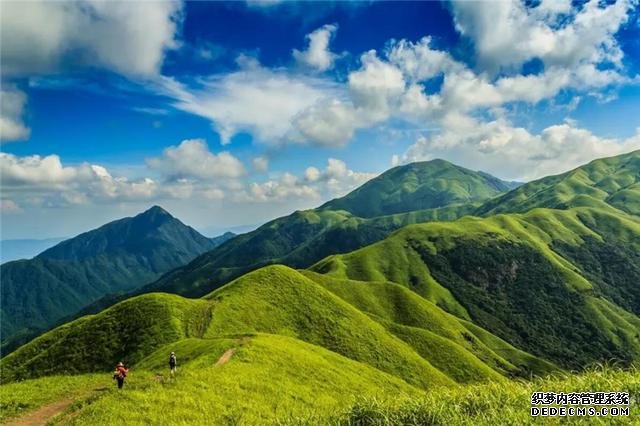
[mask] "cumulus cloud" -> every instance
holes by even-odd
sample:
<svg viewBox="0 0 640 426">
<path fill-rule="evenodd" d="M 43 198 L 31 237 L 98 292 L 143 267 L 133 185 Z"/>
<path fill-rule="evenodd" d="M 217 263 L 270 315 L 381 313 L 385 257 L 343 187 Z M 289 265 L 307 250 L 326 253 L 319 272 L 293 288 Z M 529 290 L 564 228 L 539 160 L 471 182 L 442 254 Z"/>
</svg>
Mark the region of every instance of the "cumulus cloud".
<svg viewBox="0 0 640 426">
<path fill-rule="evenodd" d="M 267 158 L 265 157 L 254 157 L 252 161 L 253 167 L 256 171 L 261 172 L 265 172 L 267 171 L 269 166 L 269 162 Z"/>
<path fill-rule="evenodd" d="M 566 171 L 597 158 L 616 155 L 640 148 L 640 133 L 626 139 L 616 139 L 600 138 L 588 130 L 577 127 L 571 122 L 549 126 L 536 135 L 521 127 L 515 127 L 505 120 L 499 119 L 485 123 L 478 121 L 460 122 L 458 126 L 451 126 L 441 133 L 427 137 L 420 137 L 404 154 L 401 158 L 396 157 L 396 163 L 419 161 L 437 158 L 446 158 L 466 167 L 491 173 L 506 179 L 529 180 Z"/>
<path fill-rule="evenodd" d="M 0 141 L 10 141 L 23 140 L 29 137 L 30 133 L 30 129 L 25 126 L 23 119 L 27 98 L 25 93 L 12 86 L 5 85 L 0 92 Z"/>
<path fill-rule="evenodd" d="M 614 36 L 621 24 L 626 21 L 630 9 L 634 7 L 634 1 L 621 0 L 605 7 L 595 0 L 590 1 L 582 7 L 571 7 L 570 1 L 557 2 L 547 1 L 534 8 L 525 6 L 524 2 L 513 0 L 487 3 L 460 1 L 453 1 L 452 8 L 456 27 L 460 33 L 468 37 L 473 41 L 481 68 L 492 71 L 498 71 L 500 67 L 518 66 L 531 59 L 539 58 L 548 66 L 557 66 L 565 68 L 575 67 L 584 62 L 608 62 L 620 66 L 622 52 Z"/>
<path fill-rule="evenodd" d="M 297 115 L 321 99 L 335 92 L 336 85 L 327 81 L 308 77 L 292 75 L 284 71 L 266 69 L 255 60 L 247 58 L 240 58 L 240 70 L 226 75 L 212 76 L 202 80 L 199 88 L 191 88 L 172 79 L 164 79 L 162 91 L 175 99 L 175 106 L 182 110 L 210 119 L 215 129 L 220 135 L 223 144 L 229 143 L 232 136 L 239 132 L 249 132 L 258 138 L 261 143 L 278 144 L 286 141 L 292 130 L 291 123 Z"/>
<path fill-rule="evenodd" d="M 158 73 L 166 49 L 178 47 L 175 37 L 180 16 L 181 3 L 173 1 L 151 2 L 107 2 L 96 0 L 85 0 L 72 2 L 31 1 L 27 2 L 3 2 L 0 30 L 3 42 L 1 48 L 2 72 L 3 76 L 18 76 L 53 73 L 64 70 L 70 66 L 97 67 L 108 69 L 126 75 L 150 75 Z"/>
<path fill-rule="evenodd" d="M 156 194 L 157 184 L 151 179 L 130 180 L 125 177 L 114 177 L 102 166 L 85 163 L 73 166 L 64 166 L 58 155 L 40 156 L 36 155 L 21 157 L 5 153 L 0 153 L 0 169 L 3 193 L 22 198 L 18 204 L 41 205 L 84 204 L 90 201 L 103 202 L 147 199 Z"/>
<path fill-rule="evenodd" d="M 404 92 L 406 84 L 402 73 L 398 67 L 379 58 L 375 51 L 369 51 L 361 56 L 361 67 L 348 75 L 348 99 L 343 101 L 339 98 L 325 99 L 312 105 L 294 118 L 294 128 L 299 138 L 325 145 L 339 146 L 347 143 L 353 136 L 356 130 L 380 123 L 388 119 L 399 101 L 400 95 Z"/>
<path fill-rule="evenodd" d="M 203 139 L 183 140 L 178 146 L 172 146 L 164 149 L 161 157 L 147 159 L 147 165 L 170 181 L 178 181 L 182 179 L 195 179 L 210 180 L 218 178 L 237 178 L 245 173 L 244 167 L 240 161 L 230 153 L 225 151 L 217 154 L 210 152 L 206 143 Z"/>
<path fill-rule="evenodd" d="M 554 98 L 564 91 L 571 90 L 593 96 L 601 96 L 602 90 L 638 81 L 639 77 L 626 76 L 621 66 L 622 53 L 613 35 L 626 20 L 631 5 L 623 0 L 603 7 L 592 1 L 581 8 L 566 2 L 543 2 L 537 7 L 526 6 L 518 1 L 486 4 L 470 2 L 455 3 L 452 8 L 458 31 L 472 39 L 475 44 L 479 69 L 475 70 L 456 60 L 447 52 L 434 48 L 432 38 L 425 37 L 415 43 L 406 40 L 390 41 L 382 56 L 373 50 L 361 56 L 361 68 L 349 73 L 347 90 L 342 97 L 323 99 L 299 114 L 294 121 L 294 126 L 301 138 L 328 145 L 343 145 L 350 140 L 358 129 L 373 127 L 393 118 L 421 124 L 428 122 L 447 132 L 450 125 L 474 121 L 473 115 L 484 114 L 495 119 L 514 103 L 536 104 Z M 533 59 L 541 60 L 544 68 L 538 74 L 520 74 L 522 64 Z M 437 76 L 443 83 L 430 93 L 426 83 Z"/>
<path fill-rule="evenodd" d="M 20 213 L 22 210 L 17 203 L 10 199 L 0 199 L 0 212 L 3 214 L 7 214 Z"/>
<path fill-rule="evenodd" d="M 306 50 L 302 51 L 295 49 L 291 52 L 293 56 L 299 64 L 321 71 L 325 71 L 331 68 L 335 60 L 339 56 L 329 51 L 329 43 L 331 39 L 335 34 L 337 30 L 337 26 L 328 24 L 317 29 L 306 36 L 308 42 L 308 46 Z"/>
<path fill-rule="evenodd" d="M 345 162 L 339 159 L 329 158 L 326 167 L 322 170 L 315 167 L 308 167 L 300 177 L 287 172 L 282 174 L 278 177 L 262 182 L 255 182 L 250 184 L 247 190 L 239 192 L 235 199 L 243 202 L 265 202 L 282 201 L 296 199 L 305 199 L 317 202 L 324 198 L 342 196 L 375 176 L 375 174 L 354 171 L 348 168 Z"/>
<path fill-rule="evenodd" d="M 437 50 L 432 47 L 432 38 L 427 36 L 415 43 L 405 40 L 393 43 L 389 47 L 387 53 L 390 62 L 400 68 L 405 76 L 411 81 L 423 81 L 442 74 L 461 70 L 463 66 L 452 58 L 448 52 Z"/>
</svg>

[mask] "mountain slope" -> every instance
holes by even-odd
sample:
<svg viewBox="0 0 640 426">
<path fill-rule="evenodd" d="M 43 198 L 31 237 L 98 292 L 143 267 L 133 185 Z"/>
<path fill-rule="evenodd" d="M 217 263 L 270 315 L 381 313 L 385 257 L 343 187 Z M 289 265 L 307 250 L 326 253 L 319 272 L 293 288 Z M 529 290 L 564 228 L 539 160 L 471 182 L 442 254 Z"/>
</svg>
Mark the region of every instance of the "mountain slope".
<svg viewBox="0 0 640 426">
<path fill-rule="evenodd" d="M 349 254 L 331 256 L 310 269 L 334 277 L 370 281 L 390 281 L 403 285 L 463 319 L 467 319 L 505 340 L 517 348 L 567 367 L 577 368 L 593 362 L 614 359 L 629 363 L 640 359 L 640 321 L 639 315 L 640 277 L 640 219 L 610 207 L 606 209 L 577 208 L 564 211 L 539 208 L 523 215 L 514 214 L 494 216 L 486 219 L 468 217 L 451 223 L 431 223 L 408 226 L 382 241 Z"/>
<path fill-rule="evenodd" d="M 508 190 L 513 185 L 484 173 L 471 171 L 441 160 L 436 160 L 397 167 L 368 182 L 344 197 L 330 201 L 317 209 L 297 212 L 285 217 L 274 220 L 249 233 L 236 237 L 212 251 L 201 256 L 188 265 L 172 272 L 144 289 L 144 291 L 166 291 L 194 297 L 198 297 L 245 273 L 265 265 L 279 263 L 295 267 L 306 267 L 331 254 L 348 252 L 380 240 L 401 227 L 409 224 L 435 220 L 452 220 L 475 211 L 480 202 Z"/>
<path fill-rule="evenodd" d="M 181 222 L 159 207 L 154 207 L 136 216 L 115 221 L 94 230 L 62 242 L 38 255 L 33 259 L 10 262 L 0 266 L 2 306 L 0 313 L 2 338 L 4 343 L 11 338 L 53 325 L 56 321 L 72 314 L 105 295 L 131 291 L 155 279 L 163 273 L 188 262 L 198 255 L 215 247 L 213 242 Z"/>
<path fill-rule="evenodd" d="M 329 210 L 344 210 L 361 217 L 375 217 L 411 211 L 437 208 L 455 204 L 471 203 L 492 198 L 511 189 L 512 185 L 485 173 L 472 171 L 452 164 L 446 161 L 438 159 L 426 162 L 418 162 L 392 168 L 343 197 L 329 201 L 319 208 Z"/>
<path fill-rule="evenodd" d="M 380 316 L 359 308 L 370 308 L 355 301 L 366 292 L 366 284 L 333 280 L 310 273 L 306 275 L 283 266 L 269 266 L 245 275 L 202 299 L 186 299 L 176 295 L 150 294 L 130 299 L 93 316 L 86 316 L 48 332 L 0 360 L 2 381 L 22 379 L 71 371 L 78 373 L 99 371 L 124 358 L 131 365 L 144 366 L 146 358 L 160 347 L 189 337 L 206 341 L 235 336 L 251 336 L 258 332 L 287 336 L 309 343 L 385 372 L 419 388 L 492 380 L 502 380 L 503 376 L 537 374 L 555 370 L 554 366 L 513 348 L 511 353 L 497 354 L 497 348 L 508 344 L 483 343 L 488 340 L 476 338 L 463 323 L 436 306 L 399 286 L 381 283 L 381 292 L 373 297 L 386 305 L 386 314 Z M 390 313 L 401 310 L 411 313 L 404 319 Z M 395 293 L 393 302 L 385 298 Z"/>
<path fill-rule="evenodd" d="M 520 213 L 541 207 L 560 209 L 583 206 L 590 207 L 595 207 L 607 204 L 631 214 L 640 215 L 640 149 L 630 153 L 608 158 L 598 159 L 568 172 L 559 175 L 547 177 L 525 184 L 512 191 L 487 202 L 477 210 L 476 214 L 487 216 L 498 213 Z"/>
</svg>

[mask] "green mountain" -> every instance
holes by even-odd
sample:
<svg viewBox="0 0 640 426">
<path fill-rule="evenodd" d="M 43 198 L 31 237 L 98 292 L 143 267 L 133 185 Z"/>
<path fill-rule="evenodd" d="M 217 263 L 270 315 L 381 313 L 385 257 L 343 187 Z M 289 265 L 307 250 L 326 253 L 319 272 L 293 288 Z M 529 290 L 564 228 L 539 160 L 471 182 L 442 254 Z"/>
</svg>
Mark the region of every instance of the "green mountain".
<svg viewBox="0 0 640 426">
<path fill-rule="evenodd" d="M 524 214 L 502 214 L 483 219 L 470 216 L 451 223 L 427 223 L 408 226 L 382 241 L 348 254 L 331 256 L 312 266 L 312 270 L 337 278 L 368 281 L 390 281 L 404 286 L 458 317 L 479 326 L 524 351 L 568 368 L 579 368 L 592 363 L 615 359 L 627 364 L 640 360 L 640 230 L 640 219 L 610 207 L 599 209 L 581 207 L 567 210 L 536 209 Z"/>
<path fill-rule="evenodd" d="M 189 339 L 196 345 L 207 345 L 207 341 L 240 336 L 253 336 L 257 333 L 286 336 L 322 348 L 396 377 L 417 388 L 428 389 L 436 386 L 501 379 L 507 376 L 537 374 L 555 370 L 553 365 L 517 349 L 478 327 L 470 329 L 465 322 L 400 286 L 389 283 L 371 283 L 377 290 L 369 293 L 367 283 L 338 280 L 308 272 L 300 272 L 277 265 L 263 268 L 241 277 L 201 299 L 187 299 L 177 295 L 149 294 L 126 300 L 94 316 L 86 316 L 48 332 L 3 358 L 0 362 L 2 381 L 30 378 L 67 372 L 84 373 L 105 370 L 123 358 L 131 365 L 144 365 L 145 359 L 162 347 Z"/>
<path fill-rule="evenodd" d="M 0 360 L 0 379 L 3 383 L 3 411 L 15 414 L 25 401 L 41 400 L 30 393 L 60 395 L 66 389 L 87 393 L 86 382 L 105 380 L 89 374 L 108 371 L 121 359 L 133 368 L 125 399 L 115 391 L 91 396 L 89 402 L 72 407 L 71 424 L 123 421 L 206 422 L 232 423 L 373 424 L 448 424 L 468 418 L 470 424 L 520 423 L 528 421 L 528 396 L 539 389 L 593 391 L 612 385 L 638 393 L 638 372 L 588 372 L 584 375 L 527 382 L 520 379 L 583 368 L 604 361 L 627 367 L 640 363 L 640 218 L 631 208 L 638 200 L 633 188 L 640 171 L 639 152 L 597 161 L 566 174 L 532 182 L 499 197 L 506 205 L 532 202 L 535 208 L 522 213 L 498 213 L 486 217 L 468 216 L 454 220 L 410 224 L 369 245 L 350 252 L 330 255 L 303 271 L 275 264 L 246 273 L 196 300 L 173 294 L 152 293 L 130 298 L 95 315 L 83 317 L 49 331 Z M 320 224 L 346 216 L 356 223 L 354 235 L 376 220 L 398 225 L 401 217 L 424 218 L 434 209 L 373 218 L 358 218 L 345 211 L 319 210 L 292 214 L 302 223 Z M 301 248 L 325 231 L 298 235 L 281 223 L 252 237 L 270 235 L 276 248 L 295 240 Z M 608 174 L 630 184 L 608 193 L 581 194 L 600 184 L 594 173 L 605 166 Z M 176 381 L 166 379 L 166 356 L 171 351 L 177 351 L 181 368 Z M 241 240 L 249 250 L 252 233 L 235 237 L 215 250 L 235 257 L 234 241 Z M 169 274 L 183 274 L 190 267 L 196 279 L 211 271 L 197 260 Z M 486 214 L 501 207 L 492 199 L 483 206 L 470 205 Z M 575 186 L 573 196 L 564 188 L 579 175 L 584 186 Z M 203 280 L 192 287 L 202 291 L 211 284 Z M 543 205 L 559 198 L 565 197 L 565 205 Z M 123 417 L 121 401 L 132 413 Z M 81 376 L 65 379 L 69 372 Z M 622 192 L 628 201 L 619 202 Z"/>
<path fill-rule="evenodd" d="M 77 312 L 89 304 L 106 295 L 131 291 L 157 278 L 162 274 L 191 260 L 200 254 L 214 248 L 216 243 L 179 221 L 161 208 L 156 206 L 134 217 L 118 220 L 58 244 L 32 259 L 9 262 L 0 266 L 2 281 L 1 292 L 2 306 L 0 311 L 2 340 L 4 344 L 12 338 L 17 339 L 38 330 L 46 329 L 62 319 Z"/>
<path fill-rule="evenodd" d="M 288 216 L 276 219 L 251 232 L 239 236 L 199 257 L 189 264 L 166 275 L 156 282 L 144 288 L 143 291 L 164 291 L 194 297 L 198 297 L 243 274 L 269 264 L 279 263 L 294 267 L 306 267 L 331 254 L 348 252 L 383 239 L 393 231 L 409 224 L 435 220 L 452 220 L 475 211 L 481 201 L 500 194 L 514 185 L 481 172 L 474 172 L 441 160 L 434 160 L 394 168 L 373 179 L 344 197 L 333 200 L 314 210 L 298 211 Z"/>
<path fill-rule="evenodd" d="M 472 171 L 452 164 L 443 160 L 438 159 L 426 162 L 418 162 L 403 166 L 394 167 L 366 183 L 342 198 L 332 200 L 321 206 L 319 210 L 345 210 L 356 216 L 368 218 L 412 211 L 438 208 L 458 204 L 478 202 L 492 198 L 511 189 L 513 185 L 485 173 Z"/>
<path fill-rule="evenodd" d="M 477 210 L 476 214 L 487 216 L 492 214 L 509 212 L 520 213 L 539 207 L 562 209 L 573 207 L 598 207 L 607 204 L 630 214 L 640 215 L 640 149 L 627 154 L 595 160 L 586 165 L 556 176 L 546 177 L 526 184 L 508 193 L 490 200 Z"/>
</svg>

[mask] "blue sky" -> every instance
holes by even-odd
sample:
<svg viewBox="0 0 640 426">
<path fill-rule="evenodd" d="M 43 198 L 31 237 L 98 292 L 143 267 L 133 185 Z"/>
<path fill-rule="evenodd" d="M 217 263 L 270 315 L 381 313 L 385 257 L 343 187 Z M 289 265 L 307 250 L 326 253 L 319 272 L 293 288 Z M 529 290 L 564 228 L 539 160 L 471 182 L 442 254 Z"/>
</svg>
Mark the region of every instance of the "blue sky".
<svg viewBox="0 0 640 426">
<path fill-rule="evenodd" d="M 105 4 L 95 1 L 2 3 L 2 109 L 0 158 L 2 169 L 2 238 L 43 238 L 72 235 L 159 203 L 185 221 L 212 235 L 235 225 L 254 224 L 340 196 L 393 165 L 438 158 L 508 179 L 527 180 L 564 171 L 601 156 L 614 155 L 640 148 L 640 32 L 637 1 L 610 2 L 326 2 L 122 2 Z"/>
</svg>

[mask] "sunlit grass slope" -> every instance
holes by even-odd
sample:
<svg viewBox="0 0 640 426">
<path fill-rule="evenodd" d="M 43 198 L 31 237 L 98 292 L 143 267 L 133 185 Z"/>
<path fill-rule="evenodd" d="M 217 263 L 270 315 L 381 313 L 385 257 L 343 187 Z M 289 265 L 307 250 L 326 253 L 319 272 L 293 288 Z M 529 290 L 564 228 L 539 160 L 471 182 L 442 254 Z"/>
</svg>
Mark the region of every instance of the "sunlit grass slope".
<svg viewBox="0 0 640 426">
<path fill-rule="evenodd" d="M 372 397 L 417 396 L 421 394 L 419 390 L 392 376 L 324 349 L 289 337 L 260 334 L 237 341 L 234 346 L 214 340 L 206 341 L 210 346 L 206 353 L 181 366 L 176 381 L 158 381 L 145 372 L 140 377 L 133 374 L 127 391 L 119 395 L 115 391 L 79 411 L 70 424 L 230 424 L 268 424 L 278 417 L 283 419 L 304 416 L 310 412 L 326 418 L 337 410 L 344 409 L 360 395 Z M 236 351 L 226 364 L 215 366 L 221 351 L 230 347 L 237 347 Z M 158 357 L 165 358 L 167 351 L 177 347 L 170 346 L 159 352 Z M 179 344 L 177 348 L 183 354 L 188 348 Z"/>
<path fill-rule="evenodd" d="M 368 282 L 340 279 L 307 271 L 301 271 L 304 275 L 317 282 L 344 300 L 366 313 L 373 319 L 387 328 L 390 332 L 406 342 L 435 366 L 460 382 L 477 381 L 485 378 L 498 379 L 498 374 L 528 376 L 532 374 L 541 375 L 557 369 L 553 365 L 517 349 L 495 336 L 488 339 L 476 337 L 475 331 L 470 331 L 463 320 L 447 312 L 401 285 L 389 282 Z"/>
<path fill-rule="evenodd" d="M 354 307 L 296 271 L 283 266 L 269 266 L 250 273 L 214 292 L 206 298 L 214 303 L 212 320 L 205 337 L 258 332 L 263 332 L 291 336 L 328 349 L 347 357 L 370 365 L 388 373 L 393 374 L 418 387 L 427 388 L 441 384 L 453 384 L 452 380 L 429 363 L 402 340 L 390 333 L 382 326 Z"/>
<path fill-rule="evenodd" d="M 104 388 L 109 383 L 105 374 L 98 374 L 72 375 L 60 375 L 9 383 L 3 383 L 0 387 L 0 423 L 10 418 L 17 417 L 34 410 L 44 405 L 63 399 L 81 397 L 86 397 L 89 392 L 99 388 Z"/>
<path fill-rule="evenodd" d="M 601 209 L 581 208 L 566 210 L 537 209 L 525 214 L 496 215 L 485 219 L 469 217 L 450 223 L 431 223 L 408 226 L 380 242 L 348 254 L 332 256 L 313 266 L 312 270 L 335 277 L 367 281 L 391 281 L 407 287 L 462 319 L 468 319 L 520 349 L 568 367 L 580 367 L 596 361 L 615 359 L 628 363 L 640 358 L 640 320 L 637 315 L 640 298 L 640 258 L 637 253 L 640 246 L 640 219 L 610 207 Z"/>
<path fill-rule="evenodd" d="M 96 315 L 85 317 L 53 330 L 19 349 L 0 361 L 3 379 L 27 378 L 66 372 L 88 372 L 109 369 L 120 359 L 132 364 L 150 365 L 147 357 L 159 347 L 189 337 L 212 339 L 256 333 L 267 333 L 293 337 L 328 350 L 395 376 L 416 387 L 426 389 L 441 385 L 497 380 L 518 375 L 544 374 L 555 369 L 553 365 L 523 352 L 485 331 L 488 338 L 469 328 L 463 321 L 407 289 L 394 283 L 367 283 L 336 279 L 307 271 L 299 271 L 277 265 L 263 268 L 245 275 L 201 299 L 187 299 L 176 295 L 152 294 L 132 298 Z M 187 353 L 197 353 L 197 347 L 207 348 L 207 343 L 192 343 Z"/>
<path fill-rule="evenodd" d="M 150 357 L 158 359 L 132 369 L 124 391 L 117 392 L 108 374 L 79 376 L 62 379 L 58 376 L 20 382 L 0 388 L 3 420 L 15 416 L 15 406 L 26 401 L 24 412 L 61 396 L 61 390 L 68 395 L 81 395 L 71 407 L 53 419 L 52 424 L 91 425 L 146 424 L 172 425 L 179 424 L 233 424 L 244 425 L 267 424 L 342 425 L 430 425 L 434 424 L 461 425 L 540 424 L 529 415 L 531 393 L 540 391 L 575 392 L 625 391 L 630 393 L 632 401 L 640 399 L 640 374 L 634 369 L 625 371 L 609 368 L 599 368 L 576 375 L 563 375 L 530 381 L 513 381 L 453 387 L 441 387 L 425 392 L 412 387 L 394 377 L 331 352 L 288 337 L 259 334 L 238 339 L 208 340 L 188 339 L 162 348 Z M 585 418 L 562 419 L 562 424 L 634 424 L 640 416 L 639 405 L 631 404 L 629 417 L 601 419 Z M 175 380 L 169 380 L 160 362 L 169 350 L 180 350 L 190 360 L 181 365 Z M 219 354 L 231 347 L 238 349 L 225 365 L 216 365 Z M 90 392 L 95 386 L 111 385 L 106 392 Z M 188 351 L 191 346 L 197 347 L 195 357 Z M 549 419 L 545 424 L 561 424 Z M 156 375 L 156 368 L 165 375 Z"/>
<path fill-rule="evenodd" d="M 559 175 L 547 177 L 525 184 L 516 189 L 485 203 L 477 212 L 484 215 L 509 212 L 524 212 L 541 207 L 562 209 L 581 206 L 588 206 L 593 207 L 599 204 L 607 203 L 630 214 L 640 215 L 640 149 L 627 154 L 608 158 L 598 159 L 571 171 Z"/>
<path fill-rule="evenodd" d="M 602 392 L 605 388 L 612 392 L 629 392 L 631 401 L 637 401 L 640 397 L 640 372 L 634 369 L 625 371 L 605 367 L 595 369 L 576 375 L 565 375 L 535 380 L 530 382 L 518 381 L 477 385 L 426 393 L 423 397 L 414 399 L 394 398 L 390 400 L 367 398 L 363 398 L 345 413 L 335 416 L 325 423 L 339 425 L 369 425 L 373 426 L 392 425 L 465 425 L 472 426 L 556 424 L 588 424 L 625 425 L 638 424 L 640 417 L 640 404 L 631 402 L 629 416 L 613 417 L 576 417 L 534 418 L 530 416 L 530 397 L 533 392 Z"/>
<path fill-rule="evenodd" d="M 210 305 L 207 301 L 187 299 L 175 295 L 159 294 L 150 294 L 127 300 L 97 315 L 84 317 L 59 327 L 37 338 L 0 360 L 0 372 L 2 381 L 42 376 L 54 374 L 69 374 L 109 370 L 119 361 L 124 360 L 130 363 L 135 363 L 164 344 L 191 336 L 202 336 L 210 319 Z"/>
<path fill-rule="evenodd" d="M 361 217 L 374 217 L 416 210 L 435 208 L 455 204 L 486 200 L 511 189 L 512 185 L 487 174 L 466 169 L 440 159 L 423 162 L 418 162 L 392 168 L 343 197 L 326 202 L 320 209 L 345 210 Z"/>
</svg>

